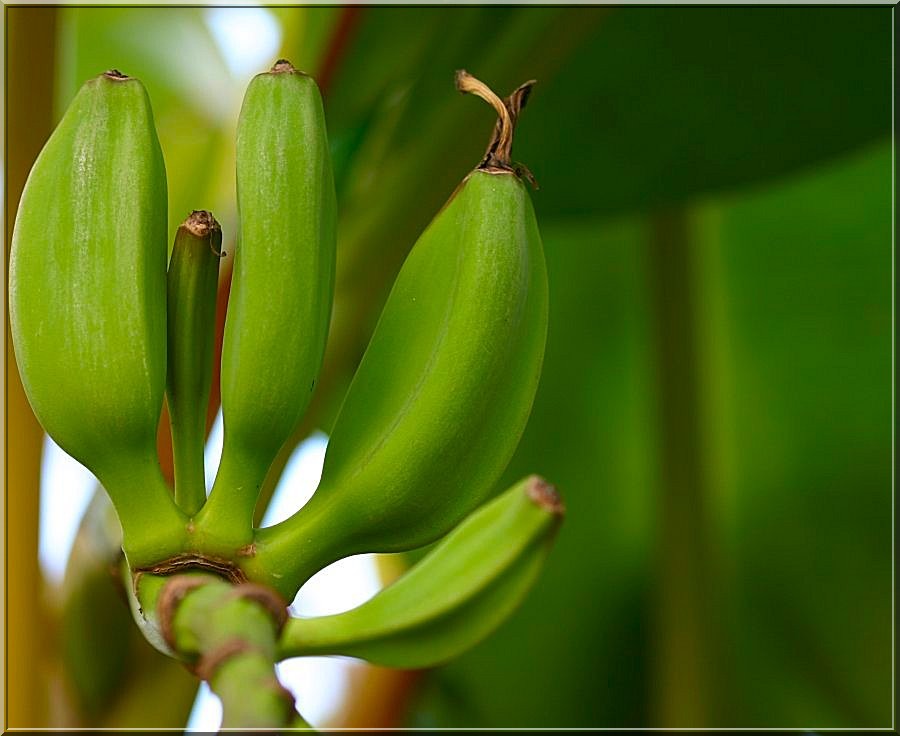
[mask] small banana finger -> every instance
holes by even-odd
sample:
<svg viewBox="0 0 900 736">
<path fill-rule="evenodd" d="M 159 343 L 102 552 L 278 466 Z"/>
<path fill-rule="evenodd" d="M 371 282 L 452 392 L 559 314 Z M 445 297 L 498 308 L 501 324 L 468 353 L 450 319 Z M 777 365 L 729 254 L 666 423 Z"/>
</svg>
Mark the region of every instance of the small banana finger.
<svg viewBox="0 0 900 736">
<path fill-rule="evenodd" d="M 454 657 L 484 638 L 507 618 L 525 596 L 541 570 L 564 511 L 555 489 L 536 475 L 525 479 L 473 514 L 400 579 L 357 608 L 332 616 L 290 619 L 286 626 L 280 642 L 282 656 L 323 655 L 343 655 L 359 657 L 380 665 L 409 668 L 429 667 Z"/>
<path fill-rule="evenodd" d="M 175 474 L 175 500 L 189 516 L 197 513 L 205 501 L 204 449 L 207 405 L 211 388 L 217 284 L 222 237 L 221 228 L 210 212 L 195 211 L 178 227 L 167 274 L 168 314 L 168 350 L 167 395 L 171 425 Z"/>
<path fill-rule="evenodd" d="M 335 260 L 336 201 L 322 103 L 315 80 L 281 60 L 270 71 L 255 76 L 247 89 L 238 123 L 236 159 L 240 231 L 223 341 L 221 394 L 224 425 L 224 445 L 220 467 L 209 499 L 197 523 L 246 544 L 252 527 L 252 519 L 259 488 L 277 452 L 292 433 L 309 403 L 324 353 L 333 296 Z"/>
<path fill-rule="evenodd" d="M 63 449 L 94 472 L 109 493 L 123 528 L 125 549 L 132 563 L 152 561 L 167 544 L 165 530 L 180 534 L 181 517 L 162 478 L 156 454 L 156 434 L 166 381 L 166 240 L 167 204 L 165 168 L 147 93 L 139 81 L 113 70 L 84 83 L 34 164 L 23 192 L 12 240 L 9 288 L 11 332 L 26 394 L 42 426 Z"/>
</svg>

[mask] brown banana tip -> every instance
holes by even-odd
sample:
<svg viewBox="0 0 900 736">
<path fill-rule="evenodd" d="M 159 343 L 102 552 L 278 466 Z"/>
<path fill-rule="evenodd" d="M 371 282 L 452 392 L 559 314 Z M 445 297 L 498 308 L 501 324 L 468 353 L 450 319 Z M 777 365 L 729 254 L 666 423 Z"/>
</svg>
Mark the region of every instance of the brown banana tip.
<svg viewBox="0 0 900 736">
<path fill-rule="evenodd" d="M 117 69 L 113 68 L 104 72 L 102 76 L 112 80 L 121 81 L 130 79 L 130 77 Z"/>
<path fill-rule="evenodd" d="M 292 73 L 297 71 L 290 61 L 284 59 L 280 59 L 275 62 L 270 71 L 272 73 Z"/>
<path fill-rule="evenodd" d="M 203 210 L 198 211 L 195 209 L 181 225 L 198 238 L 205 238 L 209 236 L 213 236 L 217 233 L 221 234 L 221 227 L 211 212 Z"/>
<path fill-rule="evenodd" d="M 534 475 L 529 477 L 526 483 L 526 493 L 531 500 L 538 505 L 552 514 L 562 516 L 565 512 L 565 506 L 560 495 L 555 487 L 540 476 Z"/>
</svg>

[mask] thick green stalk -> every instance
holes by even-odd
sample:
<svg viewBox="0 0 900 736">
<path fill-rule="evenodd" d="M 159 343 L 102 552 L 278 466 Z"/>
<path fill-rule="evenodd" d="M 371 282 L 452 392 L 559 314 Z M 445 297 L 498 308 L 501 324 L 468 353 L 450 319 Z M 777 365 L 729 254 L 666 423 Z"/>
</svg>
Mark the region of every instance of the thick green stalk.
<svg viewBox="0 0 900 736">
<path fill-rule="evenodd" d="M 218 578 L 203 574 L 189 574 L 168 578 L 146 575 L 138 579 L 138 598 L 146 625 L 157 630 L 173 654 L 186 661 L 198 677 L 207 681 L 223 703 L 223 728 L 281 728 L 293 725 L 298 717 L 293 704 L 293 697 L 278 681 L 275 671 L 278 632 L 286 612 L 284 601 L 267 589 L 249 584 L 233 586 Z"/>
<path fill-rule="evenodd" d="M 194 211 L 178 229 L 167 274 L 168 340 L 167 395 L 171 425 L 175 475 L 175 501 L 190 516 L 196 514 L 206 501 L 204 463 L 203 457 L 206 431 L 206 412 L 211 386 L 219 260 L 221 253 L 221 228 L 210 212 Z"/>
</svg>

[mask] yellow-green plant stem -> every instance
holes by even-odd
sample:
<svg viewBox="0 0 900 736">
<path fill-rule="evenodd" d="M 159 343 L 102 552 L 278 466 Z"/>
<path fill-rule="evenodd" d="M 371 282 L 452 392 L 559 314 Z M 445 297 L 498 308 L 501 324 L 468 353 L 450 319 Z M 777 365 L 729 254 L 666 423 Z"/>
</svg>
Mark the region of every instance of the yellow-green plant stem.
<svg viewBox="0 0 900 736">
<path fill-rule="evenodd" d="M 222 728 L 282 728 L 294 725 L 298 717 L 290 694 L 278 681 L 275 671 L 279 623 L 273 611 L 258 599 L 241 594 L 241 589 L 213 576 L 202 574 L 190 574 L 166 578 L 144 575 L 137 582 L 137 598 L 146 626 L 156 628 L 174 654 L 185 662 L 200 677 L 208 681 L 212 691 L 218 695 L 223 705 Z"/>
<path fill-rule="evenodd" d="M 167 395 L 172 436 L 175 477 L 175 501 L 190 517 L 198 512 L 206 500 L 204 464 L 206 413 L 212 378 L 212 364 L 214 343 L 217 287 L 222 235 L 220 226 L 210 212 L 196 210 L 178 227 L 167 274 Z"/>
<path fill-rule="evenodd" d="M 144 453 L 133 456 L 120 455 L 118 464 L 112 464 L 96 475 L 110 496 L 123 531 L 123 549 L 130 565 L 137 568 L 152 564 L 178 553 L 188 544 L 187 518 L 177 506 L 163 477 L 156 458 Z"/>
</svg>

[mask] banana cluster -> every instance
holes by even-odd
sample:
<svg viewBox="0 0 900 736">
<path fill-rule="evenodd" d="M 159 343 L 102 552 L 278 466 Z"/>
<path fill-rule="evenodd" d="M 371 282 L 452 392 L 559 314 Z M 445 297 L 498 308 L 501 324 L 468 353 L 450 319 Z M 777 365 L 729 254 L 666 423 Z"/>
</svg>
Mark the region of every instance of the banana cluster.
<svg viewBox="0 0 900 736">
<path fill-rule="evenodd" d="M 85 83 L 35 163 L 22 198 L 14 231 L 10 273 L 10 312 L 14 346 L 28 397 L 44 428 L 64 449 L 94 472 L 108 492 L 123 528 L 123 545 L 139 599 L 138 576 L 196 568 L 267 585 L 289 599 L 310 576 L 332 561 L 357 553 L 407 551 L 447 537 L 405 576 L 363 606 L 336 616 L 290 621 L 283 632 L 282 655 L 346 654 L 393 666 L 420 667 L 448 659 L 483 637 L 506 617 L 536 580 L 563 508 L 553 488 L 537 476 L 526 479 L 486 505 L 523 432 L 538 385 L 547 332 L 548 288 L 540 234 L 524 179 L 531 175 L 509 159 L 513 130 L 532 83 L 502 100 L 472 76 L 459 71 L 456 85 L 489 101 L 499 118 L 483 162 L 465 178 L 416 243 L 399 273 L 333 428 L 320 487 L 307 505 L 278 526 L 254 530 L 252 521 L 259 490 L 274 459 L 299 425 L 314 391 L 328 335 L 335 279 L 336 201 L 321 95 L 313 79 L 283 61 L 250 81 L 237 130 L 237 191 L 240 226 L 222 350 L 221 391 L 225 431 L 222 460 L 209 499 L 204 488 L 203 446 L 211 377 L 221 229 L 211 213 L 195 210 L 178 229 L 170 261 L 166 263 L 166 177 L 149 101 L 141 82 L 113 71 Z M 174 493 L 160 474 L 154 440 L 165 394 L 168 401 L 175 461 Z M 140 599 L 133 608 L 147 625 Z"/>
</svg>

